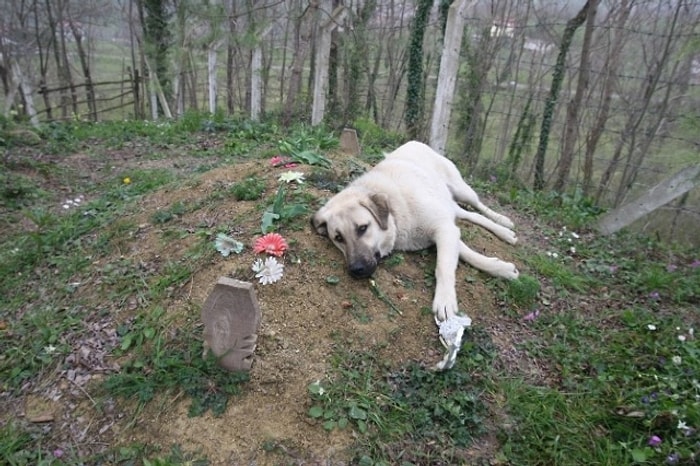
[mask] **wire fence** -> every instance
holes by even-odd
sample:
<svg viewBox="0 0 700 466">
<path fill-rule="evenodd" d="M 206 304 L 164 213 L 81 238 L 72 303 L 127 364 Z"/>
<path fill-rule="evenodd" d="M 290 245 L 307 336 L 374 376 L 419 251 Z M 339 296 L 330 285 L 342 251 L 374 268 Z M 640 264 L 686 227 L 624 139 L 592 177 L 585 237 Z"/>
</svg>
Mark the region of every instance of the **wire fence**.
<svg viewBox="0 0 700 466">
<path fill-rule="evenodd" d="M 668 19 L 618 25 L 610 10 L 594 28 L 589 82 L 577 120 L 575 154 L 568 188 L 578 190 L 584 176 L 586 149 L 602 111 L 608 113 L 592 158 L 594 185 L 600 185 L 599 202 L 606 207 L 627 203 L 646 192 L 684 166 L 700 163 L 700 59 L 700 28 L 694 20 L 699 13 L 693 9 L 674 31 L 669 28 Z M 541 17 L 516 20 L 509 30 L 495 16 L 471 13 L 466 23 L 459 76 L 453 106 L 447 150 L 449 156 L 482 176 L 502 176 L 522 126 L 524 113 L 528 112 L 532 127 L 522 141 L 516 173 L 521 184 L 530 185 L 541 122 L 559 50 L 558 42 L 567 21 Z M 403 132 L 406 103 L 406 56 L 411 23 L 410 16 L 390 18 L 384 9 L 381 15 L 369 22 L 364 32 L 368 46 L 360 59 L 361 75 L 353 75 L 350 66 L 358 39 L 351 23 L 333 36 L 337 63 L 335 101 L 342 110 L 353 98 L 361 102 L 359 116 L 375 121 L 381 128 Z M 289 21 L 278 15 L 270 22 L 278 25 L 256 42 L 232 37 L 234 54 L 229 58 L 225 44 L 217 50 L 217 107 L 244 116 L 250 109 L 250 56 L 253 42 L 262 47 L 264 81 L 262 109 L 269 114 L 280 114 L 287 101 L 294 54 L 300 46 L 282 33 Z M 132 51 L 125 42 L 118 46 L 111 44 L 109 53 L 102 55 L 97 43 L 92 57 L 98 80 L 123 83 L 111 88 L 100 84 L 100 119 L 135 117 L 142 102 L 135 101 L 134 89 L 148 90 L 147 70 L 141 71 L 146 80 L 137 84 L 128 76 L 114 80 L 116 66 L 101 63 L 119 62 L 122 76 L 125 62 L 130 63 Z M 700 189 L 696 188 L 643 220 L 637 227 L 674 240 L 700 242 Z M 580 31 L 566 61 L 565 79 L 555 109 L 545 167 L 547 180 L 554 178 L 567 129 L 566 115 L 580 74 Z M 177 81 L 184 82 L 191 98 L 183 98 L 179 110 L 208 109 L 207 50 L 199 44 L 177 52 L 188 57 L 187 67 L 170 64 L 183 72 Z M 441 22 L 434 11 L 424 43 L 424 87 L 423 139 L 427 137 L 442 44 Z M 307 35 L 303 45 L 309 49 L 301 64 L 299 108 L 302 121 L 309 118 L 313 70 L 314 34 Z M 612 68 L 610 60 L 617 37 L 623 37 L 617 66 Z M 618 165 L 605 186 L 600 182 L 616 157 Z M 50 108 L 37 93 L 38 107 L 45 113 Z M 103 38 L 110 33 L 93 26 L 94 36 Z M 63 85 L 57 80 L 44 88 L 58 88 Z M 197 25 L 205 24 L 208 17 L 199 17 Z M 354 124 L 339 117 L 334 123 Z M 612 82 L 608 95 L 604 94 L 607 82 Z"/>
</svg>

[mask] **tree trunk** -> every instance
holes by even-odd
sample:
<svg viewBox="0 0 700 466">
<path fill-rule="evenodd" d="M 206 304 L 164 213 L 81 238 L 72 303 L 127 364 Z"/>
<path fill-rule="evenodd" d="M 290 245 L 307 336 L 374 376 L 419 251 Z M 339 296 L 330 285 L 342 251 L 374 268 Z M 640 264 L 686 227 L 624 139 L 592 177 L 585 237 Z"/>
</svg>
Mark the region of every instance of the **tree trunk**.
<svg viewBox="0 0 700 466">
<path fill-rule="evenodd" d="M 83 38 L 82 31 L 78 28 L 73 20 L 69 18 L 69 25 L 74 38 L 85 80 L 86 98 L 90 116 L 90 120 L 94 122 L 98 119 L 94 87 L 90 70 L 89 60 L 90 59 L 83 45 Z"/>
<path fill-rule="evenodd" d="M 315 17 L 315 11 L 311 12 L 311 9 L 317 10 L 317 4 L 315 5 L 309 5 L 304 11 L 300 13 L 295 22 L 294 40 L 295 44 L 295 52 L 292 61 L 285 104 L 284 105 L 283 118 L 282 122 L 284 126 L 289 126 L 294 118 L 295 114 L 299 111 L 299 101 L 298 96 L 301 89 L 303 66 L 310 47 L 309 41 L 310 35 L 311 18 Z"/>
<path fill-rule="evenodd" d="M 558 175 L 553 188 L 556 192 L 563 192 L 567 183 L 570 172 L 574 154 L 575 147 L 578 140 L 579 126 L 579 109 L 581 109 L 583 98 L 588 86 L 590 75 L 590 63 L 591 43 L 598 5 L 598 0 L 589 0 L 587 3 L 588 7 L 586 19 L 586 25 L 581 52 L 580 65 L 576 90 L 573 99 L 568 103 L 562 154 L 560 158 Z"/>
<path fill-rule="evenodd" d="M 662 53 L 658 54 L 647 74 L 647 78 L 642 82 L 642 88 L 640 92 L 641 102 L 637 111 L 631 112 L 614 150 L 612 158 L 602 177 L 596 193 L 596 202 L 599 202 L 607 189 L 613 176 L 616 172 L 621 159 L 623 150 L 627 144 L 629 145 L 628 154 L 632 153 L 637 146 L 637 132 L 649 110 L 654 94 L 658 87 L 663 70 L 670 57 L 670 48 L 674 39 L 673 34 L 669 33 Z M 682 2 L 679 2 L 671 25 L 672 32 L 676 25 Z M 620 199 L 620 189 L 619 187 L 615 198 Z M 623 179 L 627 176 L 623 174 Z"/>
<path fill-rule="evenodd" d="M 550 91 L 549 95 L 545 104 L 541 126 L 538 148 L 535 157 L 534 190 L 542 190 L 545 185 L 544 165 L 554 112 L 566 70 L 566 61 L 573 37 L 577 30 L 586 20 L 591 0 L 588 0 L 576 16 L 567 22 L 563 35 L 557 60 L 554 69 Z"/>
<path fill-rule="evenodd" d="M 627 35 L 624 31 L 626 23 L 631 11 L 633 2 L 622 0 L 615 27 L 615 32 L 612 40 L 611 49 L 608 53 L 603 68 L 603 85 L 600 108 L 597 114 L 586 139 L 583 173 L 582 191 L 584 196 L 591 195 L 593 172 L 593 157 L 608 120 L 613 93 L 620 64 L 620 57 Z"/>
<path fill-rule="evenodd" d="M 453 100 L 458 69 L 460 63 L 459 59 L 465 22 L 464 14 L 476 1 L 456 0 L 448 9 L 444 32 L 443 48 L 441 57 L 435 101 L 431 123 L 429 145 L 439 153 L 445 153 Z"/>
<path fill-rule="evenodd" d="M 331 49 L 331 40 L 332 32 L 347 13 L 345 7 L 341 6 L 332 12 L 330 18 L 324 19 L 319 29 L 319 33 L 316 48 L 315 70 L 313 84 L 313 98 L 311 120 L 312 125 L 318 125 L 322 122 L 324 118 L 328 87 L 329 58 Z M 330 0 L 325 0 L 321 5 L 321 11 L 323 15 L 330 9 L 332 4 Z"/>
<path fill-rule="evenodd" d="M 218 90 L 217 81 L 217 60 L 218 56 L 217 51 L 219 44 L 215 42 L 208 47 L 207 52 L 208 74 L 208 101 L 209 113 L 213 114 L 216 113 L 216 106 Z"/>
<path fill-rule="evenodd" d="M 423 62 L 424 58 L 423 45 L 425 30 L 427 25 L 429 14 L 433 1 L 431 0 L 418 0 L 415 14 L 411 30 L 411 36 L 409 44 L 408 73 L 407 94 L 406 101 L 405 122 L 407 135 L 411 139 L 419 139 L 422 131 L 424 120 L 424 96 L 423 73 Z"/>
</svg>

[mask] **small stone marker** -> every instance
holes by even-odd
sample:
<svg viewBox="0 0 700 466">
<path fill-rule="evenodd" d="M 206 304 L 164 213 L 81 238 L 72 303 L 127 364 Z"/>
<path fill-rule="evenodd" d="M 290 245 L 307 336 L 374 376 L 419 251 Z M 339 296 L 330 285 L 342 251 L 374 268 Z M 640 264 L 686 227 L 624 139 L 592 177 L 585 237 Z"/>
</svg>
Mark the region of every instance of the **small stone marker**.
<svg viewBox="0 0 700 466">
<path fill-rule="evenodd" d="M 340 138 L 340 147 L 342 151 L 348 154 L 353 155 L 360 155 L 360 148 L 356 130 L 349 128 L 345 128 L 342 132 Z"/>
<path fill-rule="evenodd" d="M 220 277 L 217 283 L 202 307 L 201 316 L 205 326 L 204 333 L 204 355 L 210 349 L 218 359 L 220 365 L 230 371 L 249 371 L 252 365 L 254 352 L 256 348 L 257 334 L 261 319 L 261 314 L 256 298 L 252 283 L 236 280 L 226 277 Z"/>
</svg>

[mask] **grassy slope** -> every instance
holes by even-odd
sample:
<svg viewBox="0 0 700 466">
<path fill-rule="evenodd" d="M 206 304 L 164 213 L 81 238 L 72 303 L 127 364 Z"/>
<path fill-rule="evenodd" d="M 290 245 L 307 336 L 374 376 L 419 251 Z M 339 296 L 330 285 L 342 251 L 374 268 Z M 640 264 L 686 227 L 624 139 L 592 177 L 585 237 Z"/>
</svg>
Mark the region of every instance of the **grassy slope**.
<svg viewBox="0 0 700 466">
<path fill-rule="evenodd" d="M 358 433 L 355 447 L 347 454 L 359 464 L 451 464 L 455 463 L 514 464 L 691 464 L 700 447 L 699 347 L 692 329 L 699 328 L 700 258 L 693 252 L 631 235 L 600 239 L 584 229 L 598 212 L 582 200 L 545 196 L 483 184 L 479 192 L 506 193 L 501 199 L 521 215 L 523 277 L 514 283 L 487 282 L 503 311 L 503 325 L 512 351 L 506 352 L 498 334 L 475 330 L 466 341 L 454 370 L 438 375 L 416 364 L 388 368 L 381 357 L 381 344 L 356 350 L 339 338 L 326 382 L 309 386 L 309 420 L 319 429 L 352 429 Z M 285 133 L 273 126 L 204 119 L 192 114 L 175 124 L 130 123 L 91 125 L 71 124 L 48 127 L 40 147 L 23 147 L 5 137 L 7 155 L 2 171 L 2 247 L 0 251 L 0 382 L 0 401 L 5 411 L 23 397 L 23 388 L 49 383 L 60 368 L 58 355 L 68 353 L 89 319 L 94 329 L 114 308 L 91 309 L 92 300 L 71 285 L 100 276 L 99 291 L 120 308 L 130 309 L 130 300 L 147 301 L 154 314 L 123 314 L 115 333 L 94 335 L 106 344 L 101 354 L 94 346 L 92 364 L 106 365 L 116 356 L 123 368 L 100 381 L 98 404 L 111 397 L 124 397 L 146 405 L 162 390 L 181 390 L 192 401 L 191 414 L 221 413 L 246 380 L 218 373 L 211 361 L 198 358 L 200 337 L 190 324 L 173 336 L 161 317 L 172 290 L 192 271 L 212 257 L 211 237 L 204 234 L 182 246 L 178 259 L 150 269 L 118 255 L 124 233 L 139 228 L 120 219 L 120 214 L 134 209 L 157 189 L 187 184 L 187 175 L 253 157 L 270 157 L 284 140 L 287 149 L 317 149 L 332 144 L 325 134 L 300 127 Z M 46 447 L 51 434 L 25 419 L 4 414 L 0 421 L 0 458 L 11 464 L 76 464 L 82 461 L 129 464 L 136 461 L 178 464 L 194 457 L 178 449 L 157 451 L 131 443 L 84 458 L 71 451 L 60 455 Z M 78 171 L 67 168 L 65 158 L 99 154 L 101 146 L 139 159 L 139 169 L 115 159 L 112 169 L 98 175 L 86 164 Z M 184 199 L 160 210 L 148 222 L 164 225 L 212 200 Z M 89 203 L 62 211 L 61 203 L 79 193 L 88 194 Z M 310 204 L 314 200 L 303 196 L 293 202 Z M 263 199 L 259 215 L 273 199 Z M 254 179 L 244 191 L 257 189 Z M 291 215 L 287 222 L 306 222 Z M 162 351 L 165 344 L 178 351 Z"/>
</svg>

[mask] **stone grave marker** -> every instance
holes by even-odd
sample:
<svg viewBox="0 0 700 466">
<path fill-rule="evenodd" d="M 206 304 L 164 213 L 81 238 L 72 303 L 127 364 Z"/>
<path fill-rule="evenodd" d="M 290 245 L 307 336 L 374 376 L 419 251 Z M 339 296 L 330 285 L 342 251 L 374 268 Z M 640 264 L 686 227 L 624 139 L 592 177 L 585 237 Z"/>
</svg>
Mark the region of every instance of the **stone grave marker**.
<svg viewBox="0 0 700 466">
<path fill-rule="evenodd" d="M 221 276 L 202 307 L 201 316 L 205 326 L 204 333 L 204 352 L 212 351 L 222 367 L 230 371 L 249 371 L 252 366 L 254 353 L 257 341 L 257 334 L 261 319 L 261 315 L 252 283 L 237 280 Z"/>
</svg>

